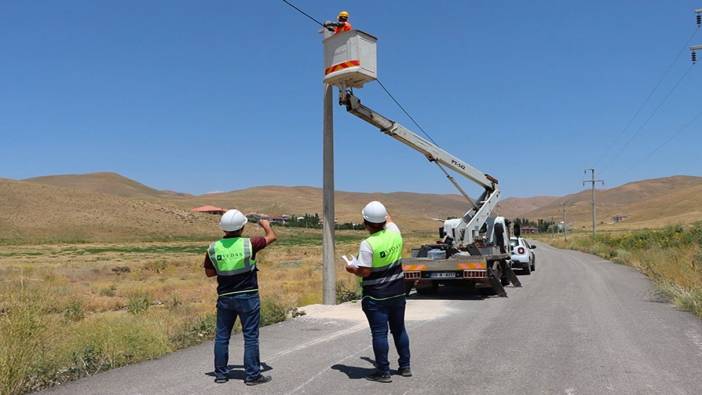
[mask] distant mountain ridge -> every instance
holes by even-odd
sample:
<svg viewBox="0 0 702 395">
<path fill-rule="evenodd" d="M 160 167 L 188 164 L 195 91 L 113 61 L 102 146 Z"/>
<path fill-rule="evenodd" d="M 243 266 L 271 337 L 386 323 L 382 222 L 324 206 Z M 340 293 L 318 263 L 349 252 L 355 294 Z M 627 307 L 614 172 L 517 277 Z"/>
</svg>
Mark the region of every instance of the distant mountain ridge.
<svg viewBox="0 0 702 395">
<path fill-rule="evenodd" d="M 209 215 L 190 212 L 192 208 L 206 204 L 274 215 L 287 214 L 321 213 L 322 190 L 314 187 L 261 186 L 227 192 L 193 195 L 155 189 L 115 173 L 104 172 L 86 174 L 37 177 L 24 180 L 0 179 L 0 240 L 66 240 L 111 241 L 217 235 L 216 218 Z M 702 177 L 674 176 L 629 183 L 615 188 L 598 190 L 598 222 L 605 226 L 620 228 L 657 227 L 674 223 L 687 223 L 702 220 Z M 381 200 L 387 205 L 393 216 L 406 230 L 434 231 L 439 225 L 434 219 L 463 215 L 467 205 L 462 196 L 404 192 L 374 193 L 336 191 L 336 219 L 340 222 L 361 222 L 360 210 L 369 200 Z M 503 199 L 496 212 L 509 218 L 519 217 L 560 220 L 565 202 L 569 225 L 587 228 L 590 224 L 590 190 L 586 190 L 562 197 L 548 196 Z M 615 214 L 624 217 L 622 224 L 610 225 Z"/>
<path fill-rule="evenodd" d="M 682 224 L 702 221 L 702 177 L 692 176 L 673 176 L 632 182 L 617 187 L 596 190 L 597 212 L 597 223 L 610 228 L 628 228 L 657 227 L 673 224 Z M 578 227 L 591 227 L 591 190 L 584 191 L 549 200 L 542 206 L 523 211 L 515 210 L 514 216 L 524 217 L 534 219 L 540 218 L 562 220 L 564 205 L 568 223 Z M 615 215 L 623 217 L 622 223 L 613 224 Z M 513 207 L 519 204 L 518 198 L 506 203 Z"/>
</svg>

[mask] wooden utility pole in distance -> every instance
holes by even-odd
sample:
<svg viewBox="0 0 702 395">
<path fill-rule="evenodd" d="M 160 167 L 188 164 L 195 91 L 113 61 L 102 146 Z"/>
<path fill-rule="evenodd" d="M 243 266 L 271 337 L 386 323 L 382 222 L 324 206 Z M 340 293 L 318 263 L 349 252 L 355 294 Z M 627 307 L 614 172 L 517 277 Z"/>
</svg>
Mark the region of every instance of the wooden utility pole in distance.
<svg viewBox="0 0 702 395">
<path fill-rule="evenodd" d="M 590 183 L 592 190 L 592 235 L 594 239 L 596 235 L 596 199 L 595 195 L 596 191 L 595 186 L 597 183 L 601 183 L 601 185 L 604 185 L 604 180 L 599 180 L 595 178 L 595 170 L 596 169 L 593 168 L 584 170 L 586 175 L 588 171 L 591 172 L 591 180 L 584 180 L 583 185 Z"/>
<path fill-rule="evenodd" d="M 333 86 L 326 83 L 324 87 L 323 114 L 323 214 L 322 223 L 323 245 L 323 303 L 327 305 L 332 305 L 336 304 L 336 278 L 335 255 L 335 217 L 334 194 L 334 146 L 333 123 Z"/>
</svg>

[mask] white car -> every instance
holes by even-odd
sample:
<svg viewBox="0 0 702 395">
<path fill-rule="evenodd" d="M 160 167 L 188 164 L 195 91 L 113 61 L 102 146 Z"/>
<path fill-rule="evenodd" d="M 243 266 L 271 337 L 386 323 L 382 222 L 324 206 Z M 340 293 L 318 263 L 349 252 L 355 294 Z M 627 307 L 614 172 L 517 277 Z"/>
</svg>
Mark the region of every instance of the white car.
<svg viewBox="0 0 702 395">
<path fill-rule="evenodd" d="M 517 237 L 510 237 L 511 261 L 512 269 L 520 269 L 525 274 L 529 275 L 533 271 L 535 271 L 535 255 L 533 251 L 537 246 L 528 243 L 525 238 Z"/>
</svg>

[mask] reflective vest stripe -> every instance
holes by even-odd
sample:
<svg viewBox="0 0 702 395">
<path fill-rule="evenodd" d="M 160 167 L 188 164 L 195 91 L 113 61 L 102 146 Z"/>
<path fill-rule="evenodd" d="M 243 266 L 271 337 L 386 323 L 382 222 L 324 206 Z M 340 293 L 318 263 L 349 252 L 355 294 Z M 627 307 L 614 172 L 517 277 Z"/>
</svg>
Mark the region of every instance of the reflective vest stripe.
<svg viewBox="0 0 702 395">
<path fill-rule="evenodd" d="M 254 289 L 250 289 L 239 291 L 228 292 L 217 295 L 219 296 L 226 296 L 238 294 L 245 293 L 257 292 L 259 290 L 256 288 Z"/>
<path fill-rule="evenodd" d="M 404 274 L 405 273 L 401 272 L 388 277 L 382 277 L 377 279 L 371 280 L 364 280 L 363 283 L 364 286 L 374 285 L 378 284 L 382 284 L 388 282 L 394 281 L 399 279 L 404 278 Z"/>
<path fill-rule="evenodd" d="M 246 238 L 238 238 L 236 239 L 223 239 L 211 244 L 208 250 L 208 255 L 211 262 L 217 271 L 217 275 L 224 276 L 231 276 L 248 272 L 254 271 L 256 267 L 256 262 L 251 257 L 253 251 L 250 239 Z M 224 243 L 231 244 L 226 247 Z M 235 256 L 240 254 L 240 257 Z"/>
</svg>

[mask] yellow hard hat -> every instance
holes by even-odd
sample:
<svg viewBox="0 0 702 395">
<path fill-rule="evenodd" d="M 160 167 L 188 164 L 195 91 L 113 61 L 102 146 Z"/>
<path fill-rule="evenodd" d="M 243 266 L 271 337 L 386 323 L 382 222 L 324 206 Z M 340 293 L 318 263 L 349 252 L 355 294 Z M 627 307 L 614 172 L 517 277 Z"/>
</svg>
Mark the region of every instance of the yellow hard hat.
<svg viewBox="0 0 702 395">
<path fill-rule="evenodd" d="M 339 18 L 342 17 L 348 18 L 349 17 L 349 13 L 346 11 L 340 11 L 337 17 Z"/>
</svg>

